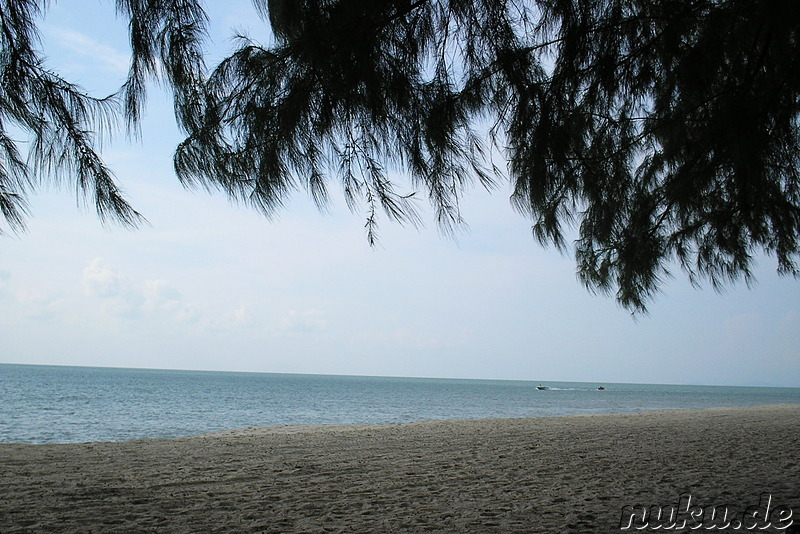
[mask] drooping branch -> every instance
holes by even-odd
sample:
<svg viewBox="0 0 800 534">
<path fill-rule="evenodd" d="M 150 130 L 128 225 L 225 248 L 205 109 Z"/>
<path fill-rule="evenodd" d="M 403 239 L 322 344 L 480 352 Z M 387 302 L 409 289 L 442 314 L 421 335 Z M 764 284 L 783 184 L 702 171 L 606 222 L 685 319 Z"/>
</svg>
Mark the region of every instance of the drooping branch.
<svg viewBox="0 0 800 534">
<path fill-rule="evenodd" d="M 513 183 L 512 205 L 531 219 L 534 236 L 543 244 L 565 249 L 573 239 L 579 276 L 590 290 L 615 293 L 621 305 L 641 312 L 675 267 L 684 270 L 694 284 L 704 279 L 716 287 L 731 281 L 749 280 L 754 256 L 761 251 L 776 257 L 782 273 L 796 274 L 800 243 L 800 61 L 797 50 L 800 15 L 790 0 L 665 0 L 657 3 L 647 0 L 257 0 L 256 7 L 273 28 L 274 42 L 261 45 L 242 36 L 233 54 L 207 73 L 202 50 L 208 21 L 199 0 L 117 0 L 117 11 L 129 20 L 133 63 L 120 95 L 130 131 L 136 131 L 150 80 L 163 80 L 173 91 L 177 122 L 187 135 L 176 151 L 174 166 L 182 183 L 216 189 L 271 216 L 294 190 L 304 187 L 319 205 L 326 204 L 331 181 L 340 183 L 351 210 L 366 207 L 368 239 L 374 240 L 379 213 L 408 224 L 419 222 L 414 199 L 427 195 L 439 224 L 448 232 L 462 221 L 458 200 L 476 182 L 490 188 L 504 178 Z M 9 225 L 21 224 L 26 192 L 36 181 L 2 125 L 11 123 L 32 133 L 38 169 L 70 171 L 84 194 L 94 194 L 99 212 L 129 222 L 135 220 L 94 148 L 94 130 L 109 124 L 110 101 L 94 100 L 45 69 L 33 46 L 41 4 L 32 0 L 12 0 L 0 4 L 0 38 L 3 44 L 0 101 L 0 209 Z M 492 158 L 502 152 L 507 168 Z"/>
</svg>

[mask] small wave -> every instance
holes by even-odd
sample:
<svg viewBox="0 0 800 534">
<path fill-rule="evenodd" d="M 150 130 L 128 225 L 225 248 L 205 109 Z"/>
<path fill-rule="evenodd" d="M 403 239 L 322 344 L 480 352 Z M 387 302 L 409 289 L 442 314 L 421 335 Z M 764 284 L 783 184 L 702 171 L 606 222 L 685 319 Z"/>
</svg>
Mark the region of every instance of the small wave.
<svg viewBox="0 0 800 534">
<path fill-rule="evenodd" d="M 546 390 L 553 391 L 593 391 L 597 389 L 598 388 L 585 388 L 563 387 L 565 388 L 557 387 L 548 387 L 548 389 Z"/>
</svg>

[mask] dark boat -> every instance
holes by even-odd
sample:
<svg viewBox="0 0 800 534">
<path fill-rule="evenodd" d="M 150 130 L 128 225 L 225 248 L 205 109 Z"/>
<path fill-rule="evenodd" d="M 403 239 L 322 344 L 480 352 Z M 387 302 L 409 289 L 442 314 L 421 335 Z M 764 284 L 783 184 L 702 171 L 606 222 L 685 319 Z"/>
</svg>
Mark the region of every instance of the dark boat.
<svg viewBox="0 0 800 534">
<path fill-rule="evenodd" d="M 551 389 L 547 386 L 538 385 L 537 388 L 539 390 L 548 390 Z"/>
</svg>

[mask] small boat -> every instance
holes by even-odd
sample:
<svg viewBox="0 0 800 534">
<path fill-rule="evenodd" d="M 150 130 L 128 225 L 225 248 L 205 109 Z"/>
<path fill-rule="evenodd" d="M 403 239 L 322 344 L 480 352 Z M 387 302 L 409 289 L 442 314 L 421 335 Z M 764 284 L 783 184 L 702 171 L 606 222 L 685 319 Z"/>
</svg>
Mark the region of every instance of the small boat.
<svg viewBox="0 0 800 534">
<path fill-rule="evenodd" d="M 605 387 L 604 386 L 600 386 L 596 389 L 599 391 L 604 391 L 605 389 Z"/>
<path fill-rule="evenodd" d="M 548 390 L 551 389 L 547 386 L 544 386 L 540 385 L 538 387 L 537 385 L 537 390 Z"/>
</svg>

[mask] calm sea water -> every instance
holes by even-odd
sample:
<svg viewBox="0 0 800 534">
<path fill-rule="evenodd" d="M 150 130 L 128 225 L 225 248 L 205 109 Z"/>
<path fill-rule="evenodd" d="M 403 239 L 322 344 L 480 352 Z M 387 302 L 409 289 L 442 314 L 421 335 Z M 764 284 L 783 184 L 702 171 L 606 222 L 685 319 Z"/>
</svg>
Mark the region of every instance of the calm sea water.
<svg viewBox="0 0 800 534">
<path fill-rule="evenodd" d="M 551 390 L 537 391 L 536 382 L 274 374 L 18 365 L 0 364 L 0 442 L 58 443 L 176 437 L 248 426 L 295 424 L 376 423 L 400 423 L 420 420 L 555 416 L 596 413 L 629 413 L 657 409 L 696 409 L 721 406 L 747 406 L 800 402 L 800 388 L 784 388 L 603 384 L 607 390 L 598 392 L 596 383 L 546 382 Z"/>
</svg>

